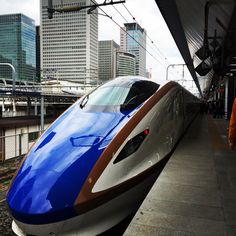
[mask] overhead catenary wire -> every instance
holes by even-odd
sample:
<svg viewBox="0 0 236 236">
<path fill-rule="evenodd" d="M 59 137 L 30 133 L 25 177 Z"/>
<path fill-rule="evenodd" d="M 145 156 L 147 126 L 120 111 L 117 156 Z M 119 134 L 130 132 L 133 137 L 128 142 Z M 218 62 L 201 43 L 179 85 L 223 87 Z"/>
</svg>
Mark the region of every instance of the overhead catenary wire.
<svg viewBox="0 0 236 236">
<path fill-rule="evenodd" d="M 104 14 L 106 16 L 112 20 L 116 25 L 128 35 L 143 49 L 155 60 L 161 64 L 165 69 L 166 67 L 166 65 L 165 65 L 157 58 L 151 53 L 142 45 L 128 32 L 122 27 L 109 15 L 100 7 L 98 7 Z M 95 5 L 96 3 L 92 0 L 90 1 L 93 2 Z"/>
<path fill-rule="evenodd" d="M 153 40 L 151 39 L 147 33 L 146 31 L 145 34 L 146 36 L 154 46 L 162 56 L 162 58 L 163 56 L 165 60 L 169 60 L 167 58 L 157 46 Z M 122 4 L 126 10 L 135 22 L 139 24 L 135 17 L 133 15 L 130 11 L 125 5 L 123 2 Z"/>
<path fill-rule="evenodd" d="M 113 7 L 120 16 L 127 22 L 129 21 L 120 13 L 120 11 L 113 5 L 112 5 Z"/>
<path fill-rule="evenodd" d="M 146 31 L 144 31 L 144 33 L 146 36 L 157 50 L 158 50 L 158 53 L 166 60 L 167 60 L 166 56 L 162 53 L 160 49 L 156 46 L 154 42 L 148 35 Z M 139 24 L 136 19 L 129 10 L 124 4 L 125 3 L 122 3 L 125 8 L 131 16 L 136 22 L 137 23 Z M 118 13 L 127 23 L 129 22 L 117 8 L 113 6 Z M 153 50 L 152 46 L 149 46 L 151 45 L 147 43 L 148 46 Z"/>
<path fill-rule="evenodd" d="M 165 55 L 158 47 L 155 43 L 149 36 L 145 30 L 144 32 L 146 36 L 150 41 L 152 44 L 163 58 L 165 59 L 165 62 L 169 65 L 173 63 L 170 63 L 170 62 Z M 135 22 L 139 24 L 135 17 L 134 16 L 131 12 L 126 6 L 123 2 L 122 4 L 123 6 Z M 147 42 L 147 46 L 148 44 L 151 49 L 152 49 L 152 48 Z M 177 76 L 172 72 L 169 73 L 174 74 L 172 75 Z M 179 72 L 175 69 L 178 74 Z"/>
<path fill-rule="evenodd" d="M 127 7 L 126 7 L 124 3 L 122 3 L 122 4 L 125 8 L 129 14 L 130 14 L 134 21 L 135 20 L 137 22 L 135 18 L 131 13 Z"/>
<path fill-rule="evenodd" d="M 160 58 L 162 56 L 163 58 L 163 56 L 160 50 L 159 49 L 150 38 L 147 34 L 147 33 L 148 32 L 144 31 L 145 36 L 148 37 L 148 38 L 155 47 L 157 48 L 158 52 L 157 54 L 160 54 Z M 113 7 L 120 16 L 128 23 L 129 23 L 129 22 L 118 9 L 114 6 Z M 150 45 L 147 41 L 146 43 L 147 45 L 148 46 L 149 46 L 151 50 L 155 51 L 155 49 L 151 46 L 153 45 Z M 167 59 L 164 55 L 165 60 L 167 60 Z M 144 37 L 142 34 L 143 38 L 144 39 Z M 146 38 L 145 40 L 146 41 Z"/>
<path fill-rule="evenodd" d="M 161 56 L 164 57 L 166 63 L 171 64 L 167 59 L 166 57 L 155 44 L 149 36 L 148 36 L 146 31 L 144 31 L 145 34 L 147 38 L 151 41 L 152 45 L 148 44 L 150 43 L 146 42 L 147 46 L 149 46 L 151 50 L 155 51 L 155 48 L 154 50 L 152 46 L 153 44 L 155 46 L 158 51 L 158 56 L 160 53 L 160 57 L 162 60 Z M 125 3 L 122 3 L 123 5 L 129 13 L 133 19 L 134 20 L 135 20 L 137 24 L 139 24 L 136 19 L 129 10 L 124 4 Z M 113 6 L 118 13 L 127 23 L 129 22 L 122 14 L 118 9 Z M 174 71 L 170 71 L 170 75 L 171 74 L 178 79 L 179 78 L 177 78 L 175 73 L 172 72 Z M 179 72 L 175 69 L 177 68 L 174 68 L 177 74 L 179 74 Z M 167 65 L 165 65 L 161 64 L 166 68 L 167 70 Z M 145 37 L 142 34 L 143 38 Z"/>
<path fill-rule="evenodd" d="M 142 45 L 128 32 L 123 28 L 125 27 L 120 26 L 119 23 L 116 22 L 112 17 L 113 16 L 108 15 L 100 6 L 96 7 L 101 10 L 103 13 L 102 15 L 107 17 L 111 20 L 123 31 L 128 35 L 143 49 L 156 61 L 163 67 L 166 69 L 167 67 L 167 65 L 163 64 L 164 63 L 157 58 L 151 53 Z M 96 5 L 96 3 L 92 0 L 91 1 L 92 3 Z M 171 72 L 169 72 L 175 76 L 177 75 L 175 74 Z"/>
<path fill-rule="evenodd" d="M 170 65 L 171 64 L 170 62 L 165 55 L 157 46 L 154 42 L 149 36 L 145 30 L 144 32 L 146 36 L 150 41 L 151 42 L 152 46 L 150 46 L 150 45 L 147 41 L 146 44 L 151 48 L 149 49 L 153 50 L 153 45 L 155 47 L 158 52 L 158 54 L 159 56 L 164 58 L 166 63 Z M 136 19 L 131 12 L 125 5 L 123 2 L 122 4 L 125 8 L 134 21 L 139 24 Z M 170 71 L 170 75 L 171 73 L 178 82 L 179 80 L 176 76 L 176 73 L 179 75 L 179 72 L 174 66 L 174 70 L 177 72 L 173 73 L 173 71 Z M 128 21 L 118 9 L 113 6 L 118 14 L 128 23 Z M 130 34 L 126 31 L 125 31 L 123 27 L 122 27 L 118 24 L 119 27 L 129 35 Z M 163 67 L 167 68 L 167 65 L 162 65 L 164 64 L 157 60 Z M 185 78 L 183 76 L 181 81 Z M 148 51 L 147 49 L 146 52 L 147 52 L 151 55 Z M 137 42 L 133 37 L 132 38 Z M 113 21 L 112 17 L 110 17 Z M 103 9 L 102 11 L 104 12 Z M 106 15 L 108 16 L 107 13 Z M 139 42 L 138 44 L 140 45 Z M 153 55 L 152 56 L 154 59 Z M 184 80 L 183 83 L 185 82 Z M 115 23 L 117 23 L 116 21 Z"/>
</svg>

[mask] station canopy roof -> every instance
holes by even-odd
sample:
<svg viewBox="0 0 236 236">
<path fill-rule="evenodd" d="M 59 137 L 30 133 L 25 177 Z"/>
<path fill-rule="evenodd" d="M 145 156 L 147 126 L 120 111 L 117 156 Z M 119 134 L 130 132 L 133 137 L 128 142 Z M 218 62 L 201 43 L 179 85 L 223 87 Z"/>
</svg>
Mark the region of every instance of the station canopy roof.
<svg viewBox="0 0 236 236">
<path fill-rule="evenodd" d="M 196 85 L 203 96 L 207 95 L 212 85 L 222 80 L 227 76 L 232 76 L 236 74 L 236 0 L 214 0 L 210 1 L 202 0 L 155 0 L 157 5 L 167 24 L 172 35 L 189 70 Z"/>
</svg>

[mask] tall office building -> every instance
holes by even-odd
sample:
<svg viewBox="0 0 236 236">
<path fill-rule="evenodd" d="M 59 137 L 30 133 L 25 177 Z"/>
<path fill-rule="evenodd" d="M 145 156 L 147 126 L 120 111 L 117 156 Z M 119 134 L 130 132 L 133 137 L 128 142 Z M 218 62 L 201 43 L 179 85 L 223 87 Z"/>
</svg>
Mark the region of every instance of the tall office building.
<svg viewBox="0 0 236 236">
<path fill-rule="evenodd" d="M 9 63 L 15 67 L 16 73 L 16 79 L 29 81 L 35 80 L 36 63 L 35 42 L 35 22 L 30 18 L 22 14 L 10 14 L 6 15 L 0 15 L 0 63 Z M 0 65 L 0 77 L 8 79 L 12 79 L 12 70 L 10 66 Z"/>
<path fill-rule="evenodd" d="M 117 54 L 117 68 L 116 73 L 117 71 L 117 76 L 124 76 L 131 75 L 135 75 L 136 70 L 135 65 L 135 55 L 126 52 L 118 51 Z"/>
<path fill-rule="evenodd" d="M 100 82 L 105 82 L 103 81 L 109 80 L 116 77 L 116 52 L 119 48 L 119 45 L 112 40 L 105 40 L 103 41 L 99 41 L 99 52 L 98 56 L 99 60 L 98 59 L 99 65 L 99 78 Z"/>
<path fill-rule="evenodd" d="M 70 80 L 88 83 L 98 78 L 98 20 L 97 9 L 92 12 L 96 14 L 87 14 L 87 9 L 75 12 L 63 13 L 54 12 L 53 19 L 48 19 L 47 8 L 48 0 L 40 0 L 41 8 L 41 64 L 43 71 L 44 77 L 50 77 L 55 76 L 60 79 Z M 93 1 L 89 0 L 53 0 L 53 7 L 55 8 L 77 6 L 93 5 Z"/>
<path fill-rule="evenodd" d="M 123 52 L 121 51 L 119 45 L 112 40 L 106 40 L 102 41 L 99 41 L 99 79 L 101 83 L 119 76 L 135 75 L 135 55 L 131 54 L 132 53 Z"/>
<path fill-rule="evenodd" d="M 124 24 L 125 27 L 120 31 L 120 35 L 121 43 L 120 41 L 121 47 L 121 49 L 135 55 L 136 57 L 136 75 L 142 76 L 146 76 L 146 31 L 139 24 L 135 23 L 128 23 Z"/>
</svg>

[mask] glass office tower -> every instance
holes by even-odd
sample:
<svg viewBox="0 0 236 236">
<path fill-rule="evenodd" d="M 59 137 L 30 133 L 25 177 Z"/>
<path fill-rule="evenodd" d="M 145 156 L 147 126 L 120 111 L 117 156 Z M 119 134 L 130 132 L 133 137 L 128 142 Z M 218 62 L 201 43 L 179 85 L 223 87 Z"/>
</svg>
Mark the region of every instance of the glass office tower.
<svg viewBox="0 0 236 236">
<path fill-rule="evenodd" d="M 11 14 L 7 15 L 0 15 L 0 63 L 8 63 L 12 64 L 15 68 L 16 72 L 16 79 L 21 80 L 30 81 L 35 80 L 36 62 L 35 44 L 35 22 L 30 18 L 22 14 Z M 0 65 L 0 78 L 11 79 L 12 77 L 12 71 L 10 67 L 6 66 Z"/>
<path fill-rule="evenodd" d="M 135 23 L 127 23 L 123 25 L 125 26 L 125 27 L 121 29 L 120 33 L 121 45 L 121 50 L 126 51 L 134 55 L 135 55 L 136 59 L 135 65 L 136 69 L 136 75 L 142 76 L 146 76 L 146 31 L 139 24 Z"/>
</svg>

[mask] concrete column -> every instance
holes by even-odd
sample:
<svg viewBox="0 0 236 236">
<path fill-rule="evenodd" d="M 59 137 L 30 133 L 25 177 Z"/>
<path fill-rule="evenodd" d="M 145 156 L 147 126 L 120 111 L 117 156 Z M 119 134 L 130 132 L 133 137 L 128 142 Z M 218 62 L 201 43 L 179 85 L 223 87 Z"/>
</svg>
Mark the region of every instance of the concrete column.
<svg viewBox="0 0 236 236">
<path fill-rule="evenodd" d="M 41 134 L 44 130 L 44 96 L 41 96 L 41 101 L 40 105 L 41 111 L 40 116 L 41 120 L 40 118 L 41 124 Z"/>
<path fill-rule="evenodd" d="M 5 102 L 4 104 L 5 101 L 3 97 L 2 100 L 2 113 L 5 112 Z"/>
<path fill-rule="evenodd" d="M 37 99 L 35 99 L 34 113 L 35 116 L 37 116 Z"/>
<path fill-rule="evenodd" d="M 13 107 L 13 113 L 16 113 L 16 106 L 15 99 L 14 97 L 12 101 Z"/>
</svg>

